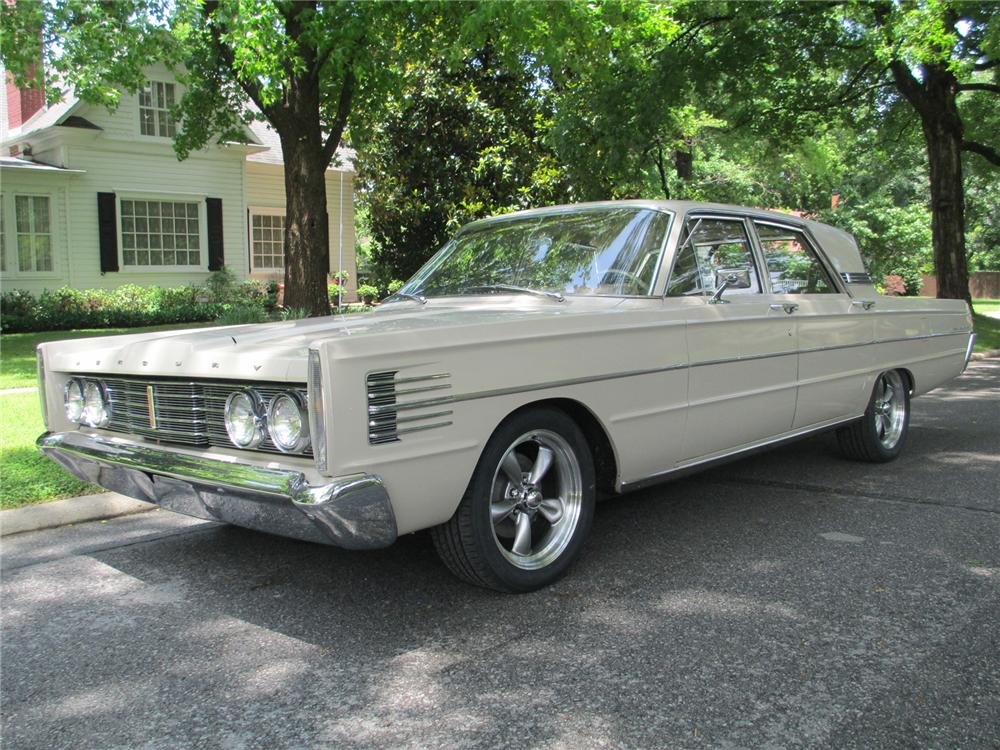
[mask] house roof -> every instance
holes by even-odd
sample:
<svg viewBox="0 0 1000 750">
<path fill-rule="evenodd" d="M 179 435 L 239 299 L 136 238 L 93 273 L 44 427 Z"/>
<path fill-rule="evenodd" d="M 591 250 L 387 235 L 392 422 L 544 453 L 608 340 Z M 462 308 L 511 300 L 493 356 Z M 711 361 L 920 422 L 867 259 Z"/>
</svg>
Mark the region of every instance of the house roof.
<svg viewBox="0 0 1000 750">
<path fill-rule="evenodd" d="M 18 157 L 6 156 L 0 156 L 0 169 L 18 169 L 45 172 L 49 172 L 69 174 L 82 174 L 85 170 L 69 169 L 32 161 Z"/>
<path fill-rule="evenodd" d="M 101 129 L 75 113 L 82 103 L 71 91 L 63 93 L 63 99 L 46 107 L 24 123 L 20 127 L 9 130 L 4 145 L 15 143 L 48 128 L 60 126 L 95 129 Z M 283 166 L 283 157 L 279 136 L 266 122 L 255 121 L 247 128 L 254 144 L 265 148 L 247 155 L 247 161 Z M 354 163 L 355 153 L 353 149 L 341 148 L 337 151 L 338 165 L 328 168 L 337 171 L 354 171 Z"/>
<path fill-rule="evenodd" d="M 250 129 L 266 150 L 251 154 L 247 156 L 247 161 L 268 164 L 283 165 L 283 156 L 279 136 L 266 122 L 255 121 L 250 125 Z M 341 147 L 337 151 L 337 158 L 339 165 L 332 166 L 327 169 L 338 171 L 354 171 L 355 150 Z"/>
</svg>

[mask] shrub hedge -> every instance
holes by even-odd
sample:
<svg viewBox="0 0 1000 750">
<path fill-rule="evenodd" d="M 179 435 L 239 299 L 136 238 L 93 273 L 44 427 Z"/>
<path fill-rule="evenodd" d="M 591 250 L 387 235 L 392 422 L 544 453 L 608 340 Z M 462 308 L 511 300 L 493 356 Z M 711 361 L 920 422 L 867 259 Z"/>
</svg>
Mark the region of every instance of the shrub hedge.
<svg viewBox="0 0 1000 750">
<path fill-rule="evenodd" d="M 215 320 L 234 307 L 255 307 L 263 311 L 273 306 L 272 295 L 262 282 L 252 281 L 225 283 L 212 288 L 187 285 L 173 288 L 145 287 L 129 284 L 110 290 L 79 290 L 68 287 L 43 292 L 37 297 L 25 290 L 9 290 L 0 295 L 0 328 L 6 333 L 83 328 L 127 327 Z"/>
</svg>

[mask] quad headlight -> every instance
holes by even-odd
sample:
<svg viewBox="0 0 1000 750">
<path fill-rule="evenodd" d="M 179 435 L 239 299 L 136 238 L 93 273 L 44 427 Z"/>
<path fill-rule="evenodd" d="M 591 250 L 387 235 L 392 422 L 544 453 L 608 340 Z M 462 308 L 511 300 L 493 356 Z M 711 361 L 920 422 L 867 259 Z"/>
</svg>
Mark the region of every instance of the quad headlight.
<svg viewBox="0 0 1000 750">
<path fill-rule="evenodd" d="M 227 433 L 231 441 L 240 448 L 254 448 L 263 440 L 264 416 L 260 397 L 252 391 L 238 391 L 231 394 L 226 401 L 224 420 Z"/>
<path fill-rule="evenodd" d="M 66 384 L 64 391 L 64 403 L 65 413 L 68 420 L 73 423 L 80 423 L 84 408 L 84 402 L 83 389 L 80 381 L 76 379 L 71 379 Z"/>
<path fill-rule="evenodd" d="M 284 452 L 301 452 L 307 449 L 310 443 L 308 418 L 301 400 L 297 394 L 285 392 L 277 395 L 270 402 L 267 415 L 267 428 L 272 441 L 278 449 Z"/>
<path fill-rule="evenodd" d="M 64 408 L 67 419 L 71 422 L 92 427 L 105 427 L 110 420 L 111 412 L 110 400 L 102 383 L 97 380 L 74 378 L 68 381 L 64 389 Z"/>
</svg>

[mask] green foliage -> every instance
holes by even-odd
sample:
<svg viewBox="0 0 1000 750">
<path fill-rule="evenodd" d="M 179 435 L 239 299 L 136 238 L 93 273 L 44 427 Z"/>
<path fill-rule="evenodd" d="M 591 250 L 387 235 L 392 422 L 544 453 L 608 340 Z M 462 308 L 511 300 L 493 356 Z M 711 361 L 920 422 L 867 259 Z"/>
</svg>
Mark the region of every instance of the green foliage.
<svg viewBox="0 0 1000 750">
<path fill-rule="evenodd" d="M 221 269 L 210 273 L 205 284 L 211 294 L 213 301 L 222 302 L 231 301 L 236 292 L 237 282 L 235 275 L 228 266 L 223 266 Z"/>
<path fill-rule="evenodd" d="M 329 283 L 327 286 L 327 293 L 330 306 L 335 306 L 342 301 L 344 294 L 343 288 L 338 283 Z"/>
<path fill-rule="evenodd" d="M 403 287 L 404 283 L 403 281 L 398 279 L 394 279 L 388 283 L 386 289 L 388 294 L 393 294 L 399 291 Z"/>
<path fill-rule="evenodd" d="M 60 330 L 78 328 L 128 327 L 212 320 L 235 305 L 254 308 L 264 312 L 265 306 L 264 285 L 252 281 L 235 284 L 224 299 L 209 297 L 203 287 L 185 286 L 172 288 L 148 287 L 126 284 L 111 290 L 79 290 L 67 287 L 43 292 L 37 297 L 23 290 L 10 290 L 0 295 L 0 320 L 4 333 L 30 331 Z"/>
<path fill-rule="evenodd" d="M 358 287 L 358 295 L 362 302 L 366 304 L 370 304 L 378 299 L 379 295 L 379 291 L 377 287 L 369 284 L 363 284 Z"/>
<path fill-rule="evenodd" d="M 568 200 L 568 187 L 551 151 L 541 139 L 552 111 L 529 70 L 508 67 L 494 47 L 486 47 L 451 66 L 443 61 L 432 65 L 412 66 L 407 73 L 407 94 L 392 102 L 392 106 L 359 149 L 359 180 L 366 198 L 371 236 L 371 251 L 375 281 L 382 287 L 392 278 L 411 276 L 460 225 L 484 216 Z"/>
<path fill-rule="evenodd" d="M 308 318 L 310 315 L 310 310 L 306 308 L 296 307 L 292 307 L 290 308 L 285 308 L 281 310 L 280 315 L 281 320 L 294 320 Z"/>
<path fill-rule="evenodd" d="M 266 312 L 261 306 L 240 304 L 229 306 L 216 318 L 216 322 L 220 325 L 237 325 L 252 324 L 268 322 L 269 318 Z"/>
</svg>

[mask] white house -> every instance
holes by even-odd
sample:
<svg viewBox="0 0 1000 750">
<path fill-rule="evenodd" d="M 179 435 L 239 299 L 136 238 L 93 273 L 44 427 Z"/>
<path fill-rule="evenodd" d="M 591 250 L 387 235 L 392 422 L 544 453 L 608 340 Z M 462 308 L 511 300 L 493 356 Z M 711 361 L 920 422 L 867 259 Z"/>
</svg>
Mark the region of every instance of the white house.
<svg viewBox="0 0 1000 750">
<path fill-rule="evenodd" d="M 166 286 L 203 283 L 210 272 L 227 265 L 239 278 L 283 279 L 284 179 L 281 149 L 276 133 L 258 122 L 246 132 L 248 144 L 227 143 L 206 147 L 180 162 L 173 151 L 171 137 L 177 128 L 168 110 L 180 97 L 180 85 L 164 65 L 148 69 L 148 87 L 136 94 L 123 94 L 120 106 L 113 112 L 81 102 L 69 93 L 58 103 L 47 107 L 38 91 L 18 90 L 0 68 L 7 84 L 0 93 L 0 281 L 4 289 L 19 288 L 37 292 L 66 285 L 80 289 L 114 287 L 124 283 Z M 349 274 L 348 297 L 352 299 L 356 281 L 352 153 L 342 149 L 339 166 L 326 171 L 332 275 L 341 268 Z"/>
</svg>

